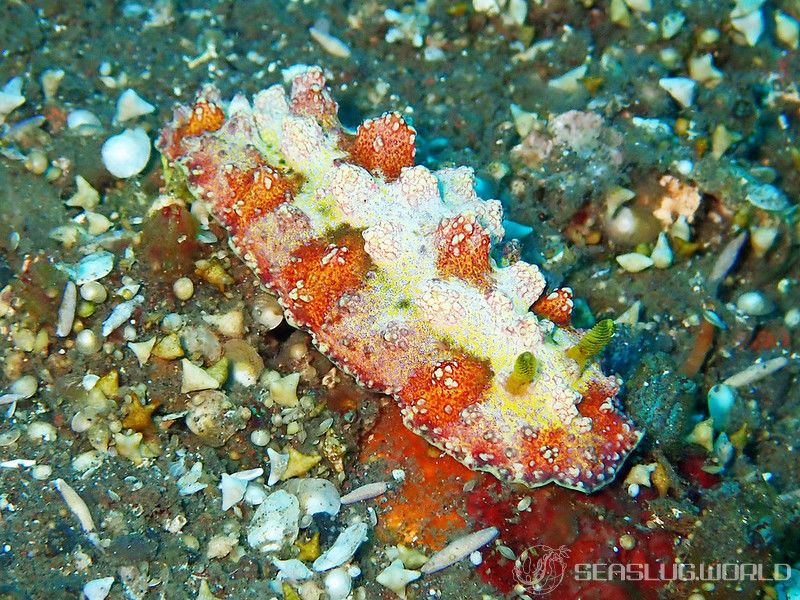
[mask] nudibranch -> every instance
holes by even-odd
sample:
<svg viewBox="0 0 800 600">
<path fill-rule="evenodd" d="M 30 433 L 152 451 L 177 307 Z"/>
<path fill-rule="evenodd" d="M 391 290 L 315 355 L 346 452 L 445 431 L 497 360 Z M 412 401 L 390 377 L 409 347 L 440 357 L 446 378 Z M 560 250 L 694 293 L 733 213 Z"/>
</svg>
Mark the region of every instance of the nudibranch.
<svg viewBox="0 0 800 600">
<path fill-rule="evenodd" d="M 202 88 L 193 106 L 179 106 L 157 142 L 169 171 L 184 178 L 187 189 L 228 232 L 232 250 L 251 267 L 265 287 L 277 295 L 289 323 L 310 333 L 317 348 L 364 387 L 394 396 L 406 426 L 471 469 L 490 472 L 503 481 L 538 486 L 551 482 L 588 493 L 609 483 L 643 435 L 620 410 L 617 380 L 603 373 L 592 355 L 611 334 L 608 327 L 589 334 L 569 327 L 572 297 L 568 287 L 545 293 L 545 280 L 538 267 L 520 260 L 500 268 L 492 255 L 504 237 L 502 206 L 498 200 L 482 200 L 475 193 L 473 170 L 465 167 L 432 170 L 414 164 L 416 131 L 396 111 L 363 122 L 354 133 L 344 128 L 320 67 L 298 69 L 288 93 L 280 83 L 256 94 L 251 103 L 241 94 L 224 103 L 215 87 Z"/>
</svg>

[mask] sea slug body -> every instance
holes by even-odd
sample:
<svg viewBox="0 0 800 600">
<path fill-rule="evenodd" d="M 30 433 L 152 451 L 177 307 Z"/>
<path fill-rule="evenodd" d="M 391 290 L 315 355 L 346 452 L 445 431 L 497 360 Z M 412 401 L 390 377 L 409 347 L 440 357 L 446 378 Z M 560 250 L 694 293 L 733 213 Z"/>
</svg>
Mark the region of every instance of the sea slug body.
<svg viewBox="0 0 800 600">
<path fill-rule="evenodd" d="M 591 356 L 578 361 L 568 355 L 586 333 L 568 326 L 573 294 L 566 288 L 543 294 L 546 282 L 537 266 L 520 261 L 499 269 L 491 254 L 504 237 L 501 203 L 476 197 L 473 172 L 467 167 L 432 170 L 414 164 L 416 131 L 396 112 L 365 121 L 354 134 L 343 129 L 320 67 L 311 67 L 294 78 L 289 95 L 280 84 L 257 93 L 251 104 L 241 94 L 225 104 L 213 86 L 201 90 L 193 107 L 177 107 L 172 122 L 163 129 L 158 145 L 167 162 L 170 177 L 181 176 L 194 197 L 229 231 L 230 245 L 279 299 L 290 323 L 309 332 L 319 350 L 366 387 L 395 397 L 407 427 L 472 469 L 490 472 L 502 480 L 537 486 L 550 482 L 589 493 L 610 482 L 643 435 L 622 412 L 617 401 L 618 381 L 603 374 Z"/>
</svg>

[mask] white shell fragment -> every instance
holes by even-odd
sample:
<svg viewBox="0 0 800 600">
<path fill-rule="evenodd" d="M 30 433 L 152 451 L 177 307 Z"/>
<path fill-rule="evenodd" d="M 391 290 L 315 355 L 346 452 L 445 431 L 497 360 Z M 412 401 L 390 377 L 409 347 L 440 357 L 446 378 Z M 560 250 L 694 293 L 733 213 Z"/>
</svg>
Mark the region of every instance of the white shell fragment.
<svg viewBox="0 0 800 600">
<path fill-rule="evenodd" d="M 659 79 L 659 86 L 663 89 L 675 100 L 683 107 L 688 107 L 692 105 L 696 83 L 692 79 L 684 77 L 668 77 Z"/>
<path fill-rule="evenodd" d="M 50 101 L 54 99 L 57 93 L 59 87 L 65 75 L 65 71 L 62 69 L 48 69 L 43 71 L 40 77 L 40 82 L 45 100 Z"/>
<path fill-rule="evenodd" d="M 198 482 L 203 473 L 203 466 L 202 462 L 198 461 L 176 481 L 180 496 L 186 496 L 191 495 L 201 490 L 206 488 L 209 484 Z"/>
<path fill-rule="evenodd" d="M 756 363 L 740 372 L 733 375 L 725 380 L 724 384 L 735 388 L 751 384 L 764 378 L 781 369 L 788 364 L 789 360 L 787 357 L 781 356 L 762 362 Z"/>
<path fill-rule="evenodd" d="M 101 333 L 105 338 L 120 326 L 129 320 L 135 309 L 144 299 L 142 296 L 137 296 L 132 299 L 121 303 L 114 308 L 109 316 L 103 321 Z"/>
<path fill-rule="evenodd" d="M 113 576 L 92 580 L 86 583 L 83 588 L 83 593 L 86 599 L 87 600 L 104 600 L 109 594 L 115 580 Z"/>
<path fill-rule="evenodd" d="M 800 23 L 794 18 L 780 11 L 776 11 L 774 18 L 775 22 L 775 33 L 779 40 L 787 47 L 793 50 L 798 48 L 798 42 L 800 38 Z"/>
<path fill-rule="evenodd" d="M 130 342 L 127 344 L 136 357 L 139 364 L 139 366 L 144 366 L 148 361 L 150 357 L 156 341 L 156 337 L 154 336 L 149 340 L 138 342 Z"/>
<path fill-rule="evenodd" d="M 587 65 L 581 65 L 570 70 L 558 77 L 548 80 L 548 86 L 569 93 L 577 91 L 580 87 L 580 81 L 585 77 L 588 68 Z"/>
<path fill-rule="evenodd" d="M 73 130 L 80 135 L 93 134 L 101 129 L 102 125 L 98 117 L 93 113 L 85 109 L 77 109 L 70 112 L 67 116 L 67 125 L 68 129 Z"/>
<path fill-rule="evenodd" d="M 53 485 L 62 496 L 67 506 L 79 521 L 83 531 L 88 533 L 94 531 L 95 525 L 88 507 L 84 501 L 70 485 L 60 478 L 54 481 Z"/>
<path fill-rule="evenodd" d="M 276 578 L 279 581 L 287 580 L 296 581 L 301 581 L 309 578 L 313 576 L 313 572 L 301 561 L 297 559 L 282 560 L 278 559 L 272 559 L 273 565 L 280 570 Z"/>
<path fill-rule="evenodd" d="M 222 508 L 223 512 L 229 509 L 240 502 L 244 498 L 249 482 L 254 479 L 263 475 L 263 468 L 250 469 L 252 470 L 238 472 L 230 475 L 223 472 L 219 487 L 222 493 Z"/>
<path fill-rule="evenodd" d="M 151 143 L 145 131 L 141 128 L 126 130 L 122 133 L 108 139 L 102 146 L 101 153 L 104 166 L 114 176 L 118 178 L 129 178 L 141 172 L 149 162 L 151 151 Z"/>
<path fill-rule="evenodd" d="M 634 252 L 617 256 L 616 261 L 624 270 L 632 273 L 636 273 L 647 269 L 653 266 L 654 262 L 652 258 L 642 254 Z"/>
<path fill-rule="evenodd" d="M 17 401 L 31 398 L 36 392 L 38 388 L 38 383 L 36 378 L 30 375 L 26 375 L 19 378 L 13 382 L 6 393 L 0 395 L 0 406 L 8 404 L 11 404 L 11 413 L 12 415 Z"/>
<path fill-rule="evenodd" d="M 26 99 L 22 92 L 22 77 L 15 77 L 7 82 L 4 87 L 0 88 L 0 123 L 4 122 L 5 117 L 18 107 L 25 103 Z"/>
<path fill-rule="evenodd" d="M 389 487 L 387 482 L 376 482 L 363 485 L 355 489 L 341 497 L 341 504 L 345 505 L 374 498 L 385 493 Z"/>
<path fill-rule="evenodd" d="M 319 478 L 299 478 L 290 480 L 284 487 L 286 491 L 295 495 L 298 499 L 303 516 L 311 516 L 322 513 L 333 516 L 339 513 L 341 502 L 339 493 L 335 486 L 328 480 Z"/>
<path fill-rule="evenodd" d="M 375 581 L 394 592 L 400 599 L 405 600 L 406 596 L 406 586 L 410 583 L 420 578 L 422 572 L 415 570 L 410 570 L 405 568 L 401 559 L 397 558 L 391 564 L 378 574 Z"/>
<path fill-rule="evenodd" d="M 88 282 L 98 280 L 110 273 L 114 265 L 114 255 L 107 251 L 102 250 L 93 253 L 86 256 L 74 265 L 59 263 L 55 266 L 65 272 L 76 285 L 81 285 Z"/>
<path fill-rule="evenodd" d="M 660 22 L 661 27 L 662 37 L 665 39 L 670 39 L 679 33 L 683 26 L 686 20 L 685 15 L 678 11 L 667 13 Z"/>
<path fill-rule="evenodd" d="M 284 319 L 283 309 L 278 302 L 273 296 L 265 294 L 260 294 L 254 301 L 252 311 L 255 322 L 271 331 L 280 325 Z"/>
<path fill-rule="evenodd" d="M 252 548 L 266 552 L 275 551 L 295 541 L 299 533 L 300 506 L 296 497 L 282 490 L 279 490 L 269 495 L 265 501 L 259 505 L 248 527 L 247 536 L 247 542 Z"/>
<path fill-rule="evenodd" d="M 727 426 L 730 414 L 736 400 L 736 393 L 734 388 L 724 383 L 713 386 L 709 391 L 707 395 L 707 403 L 710 416 L 713 422 L 714 427 L 718 430 L 724 430 Z"/>
<path fill-rule="evenodd" d="M 348 58 L 351 54 L 350 48 L 340 39 L 332 35 L 319 26 L 315 25 L 308 29 L 311 37 L 315 41 L 327 52 L 333 56 L 341 58 Z"/>
<path fill-rule="evenodd" d="M 182 359 L 182 376 L 181 393 L 188 393 L 197 391 L 219 389 L 220 382 L 203 369 L 187 359 Z"/>
<path fill-rule="evenodd" d="M 495 539 L 499 534 L 499 530 L 495 527 L 490 527 L 464 536 L 448 544 L 445 548 L 431 556 L 427 562 L 421 568 L 422 574 L 431 574 L 448 567 L 468 556 L 472 553 Z"/>
<path fill-rule="evenodd" d="M 68 281 L 65 285 L 62 296 L 62 300 L 58 312 L 56 331 L 57 337 L 64 337 L 68 336 L 72 329 L 73 324 L 76 311 L 77 301 L 77 287 L 72 281 Z"/>
<path fill-rule="evenodd" d="M 666 234 L 662 231 L 658 237 L 657 242 L 650 256 L 653 262 L 653 266 L 659 269 L 665 269 L 672 265 L 673 261 L 673 253 Z"/>
<path fill-rule="evenodd" d="M 300 375 L 299 373 L 292 373 L 277 380 L 270 382 L 269 387 L 270 396 L 275 403 L 284 407 L 292 407 L 297 406 L 298 402 L 297 391 Z"/>
<path fill-rule="evenodd" d="M 716 261 L 708 278 L 709 284 L 713 286 L 721 282 L 725 277 L 736 262 L 741 249 L 748 237 L 747 231 L 744 231 L 735 238 L 726 244 Z"/>
<path fill-rule="evenodd" d="M 279 481 L 285 472 L 289 461 L 289 454 L 283 454 L 276 451 L 269 447 L 267 450 L 270 466 L 270 471 L 267 483 L 269 486 L 273 485 Z"/>
<path fill-rule="evenodd" d="M 318 572 L 323 572 L 341 565 L 351 559 L 362 543 L 366 540 L 368 532 L 368 526 L 364 523 L 354 523 L 341 532 L 332 546 L 315 560 L 311 568 Z"/>
<path fill-rule="evenodd" d="M 737 18 L 731 18 L 731 24 L 734 29 L 742 34 L 748 45 L 752 47 L 756 45 L 764 30 L 764 20 L 762 12 L 758 9 L 748 14 Z"/>
<path fill-rule="evenodd" d="M 94 210 L 100 201 L 100 196 L 97 190 L 84 178 L 80 175 L 76 175 L 75 180 L 77 191 L 64 203 L 69 207 L 83 208 L 85 210 Z"/>
<path fill-rule="evenodd" d="M 759 184 L 751 186 L 746 197 L 747 201 L 755 206 L 764 210 L 774 212 L 779 212 L 789 209 L 791 205 L 787 197 L 777 188 L 770 184 Z"/>
<path fill-rule="evenodd" d="M 224 512 L 236 505 L 243 499 L 247 488 L 248 482 L 224 473 L 219 486 L 222 494 L 222 511 Z"/>
<path fill-rule="evenodd" d="M 146 101 L 142 98 L 132 89 L 126 89 L 119 97 L 117 101 L 115 117 L 114 118 L 116 122 L 122 122 L 134 119 L 140 116 L 151 113 L 155 110 L 155 106 Z"/>
</svg>

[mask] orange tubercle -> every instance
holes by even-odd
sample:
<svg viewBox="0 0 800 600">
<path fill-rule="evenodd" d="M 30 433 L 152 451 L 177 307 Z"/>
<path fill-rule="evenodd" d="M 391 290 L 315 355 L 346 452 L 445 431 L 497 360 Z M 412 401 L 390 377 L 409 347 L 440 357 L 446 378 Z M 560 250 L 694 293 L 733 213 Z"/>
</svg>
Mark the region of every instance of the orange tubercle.
<svg viewBox="0 0 800 600">
<path fill-rule="evenodd" d="M 358 127 L 355 139 L 350 149 L 351 158 L 352 162 L 365 168 L 373 174 L 382 174 L 386 180 L 393 180 L 398 177 L 403 167 L 409 167 L 414 165 L 416 131 L 406 123 L 402 116 L 396 112 L 391 112 L 377 118 L 368 120 Z"/>
<path fill-rule="evenodd" d="M 289 179 L 275 169 L 267 165 L 264 165 L 244 171 L 236 167 L 232 167 L 226 173 L 227 182 L 233 194 L 230 200 L 226 203 L 220 202 L 214 206 L 216 216 L 229 227 L 233 235 L 244 229 L 256 219 L 265 214 L 272 211 L 282 203 L 290 201 L 292 197 L 292 185 Z"/>
<path fill-rule="evenodd" d="M 558 288 L 547 295 L 539 298 L 530 309 L 538 316 L 547 319 L 560 326 L 568 326 L 570 322 L 573 305 L 573 294 L 571 288 Z"/>
<path fill-rule="evenodd" d="M 325 320 L 332 305 L 346 293 L 356 290 L 364 284 L 367 274 L 372 266 L 371 259 L 364 249 L 364 242 L 360 233 L 354 230 L 341 230 L 328 237 L 311 241 L 292 253 L 289 264 L 284 268 L 278 280 L 286 287 L 284 298 L 288 310 L 298 324 L 302 324 L 312 329 L 320 327 Z"/>
<path fill-rule="evenodd" d="M 398 395 L 402 406 L 410 417 L 411 424 L 416 427 L 426 426 L 430 429 L 444 427 L 461 419 L 461 413 L 463 409 L 480 401 L 491 382 L 493 374 L 487 361 L 464 354 L 458 354 L 454 358 L 438 362 L 434 365 L 418 369 L 412 376 Z"/>
<path fill-rule="evenodd" d="M 461 215 L 456 218 L 443 220 L 436 231 L 435 242 L 437 249 L 437 270 L 442 278 L 455 277 L 474 284 L 485 289 L 491 270 L 489 255 L 491 242 L 489 234 L 476 222 L 475 216 Z"/>
<path fill-rule="evenodd" d="M 188 121 L 175 129 L 172 142 L 173 146 L 178 146 L 184 138 L 197 136 L 207 132 L 211 132 L 219 130 L 222 126 L 225 120 L 225 114 L 221 107 L 215 103 L 200 97 L 197 101 L 191 111 Z"/>
<path fill-rule="evenodd" d="M 330 127 L 338 124 L 338 104 L 333 100 L 325 83 L 324 75 L 319 67 L 312 67 L 294 79 L 291 92 L 290 107 L 291 112 L 299 116 L 307 116 L 315 118 L 324 126 Z"/>
</svg>

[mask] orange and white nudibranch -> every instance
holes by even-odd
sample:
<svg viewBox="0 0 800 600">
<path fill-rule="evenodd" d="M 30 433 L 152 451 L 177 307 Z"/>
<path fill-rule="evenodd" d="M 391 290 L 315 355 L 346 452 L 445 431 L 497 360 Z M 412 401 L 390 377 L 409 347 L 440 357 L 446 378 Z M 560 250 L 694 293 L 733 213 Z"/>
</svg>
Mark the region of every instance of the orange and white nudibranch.
<svg viewBox="0 0 800 600">
<path fill-rule="evenodd" d="M 432 170 L 414 165 L 416 132 L 398 112 L 365 121 L 353 135 L 342 127 L 321 69 L 313 66 L 295 76 L 289 95 L 279 84 L 258 93 L 250 104 L 242 95 L 225 104 L 214 87 L 203 88 L 194 106 L 176 108 L 174 119 L 163 131 L 158 145 L 170 164 L 184 175 L 189 190 L 229 232 L 231 246 L 279 298 L 289 322 L 309 332 L 318 348 L 365 387 L 395 396 L 407 427 L 472 469 L 491 472 L 501 480 L 537 486 L 552 482 L 589 493 L 610 482 L 643 435 L 620 410 L 616 395 L 620 386 L 589 359 L 581 366 L 567 354 L 583 335 L 569 326 L 573 295 L 567 287 L 543 296 L 545 281 L 537 266 L 520 261 L 499 269 L 490 252 L 504 237 L 501 203 L 476 197 L 473 172 L 467 167 Z"/>
</svg>

